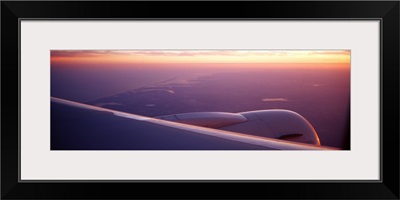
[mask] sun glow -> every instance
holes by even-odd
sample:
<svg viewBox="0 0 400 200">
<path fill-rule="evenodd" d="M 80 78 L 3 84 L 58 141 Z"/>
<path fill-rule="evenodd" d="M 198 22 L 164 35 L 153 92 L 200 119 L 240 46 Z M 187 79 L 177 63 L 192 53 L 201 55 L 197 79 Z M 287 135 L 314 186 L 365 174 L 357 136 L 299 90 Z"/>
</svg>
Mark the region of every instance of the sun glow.
<svg viewBox="0 0 400 200">
<path fill-rule="evenodd" d="M 176 66 L 183 65 L 188 66 L 197 64 L 207 65 L 214 64 L 220 64 L 221 66 L 232 67 L 248 66 L 257 67 L 315 67 L 327 67 L 346 68 L 350 67 L 350 50 L 330 50 L 322 51 L 300 50 L 208 50 L 137 50 L 133 51 L 129 50 L 51 50 L 51 62 L 52 66 L 66 66 L 70 67 L 79 66 L 103 66 L 114 67 L 118 66 L 133 67 L 141 65 L 164 66 Z"/>
</svg>

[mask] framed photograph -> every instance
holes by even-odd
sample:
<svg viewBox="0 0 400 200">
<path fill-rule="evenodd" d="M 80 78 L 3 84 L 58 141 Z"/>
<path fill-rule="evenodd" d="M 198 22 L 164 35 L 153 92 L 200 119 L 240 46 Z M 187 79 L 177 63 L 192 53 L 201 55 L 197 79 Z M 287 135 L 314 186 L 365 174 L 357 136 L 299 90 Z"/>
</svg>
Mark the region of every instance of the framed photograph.
<svg viewBox="0 0 400 200">
<path fill-rule="evenodd" d="M 353 199 L 399 199 L 399 1 L 334 2 L 330 1 L 182 2 L 91 1 L 87 2 L 36 2 L 2 1 L 2 105 L 1 199 L 77 199 L 196 198 Z M 148 192 L 165 188 L 171 193 Z M 255 191 L 258 186 L 267 187 L 266 191 Z M 189 191 L 190 196 L 179 191 Z"/>
</svg>

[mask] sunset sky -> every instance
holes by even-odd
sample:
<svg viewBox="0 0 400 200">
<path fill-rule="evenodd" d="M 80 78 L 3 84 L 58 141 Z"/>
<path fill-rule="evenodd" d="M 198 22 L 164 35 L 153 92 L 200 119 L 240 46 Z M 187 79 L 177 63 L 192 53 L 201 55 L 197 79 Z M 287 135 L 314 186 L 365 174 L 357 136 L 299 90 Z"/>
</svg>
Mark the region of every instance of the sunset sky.
<svg viewBox="0 0 400 200">
<path fill-rule="evenodd" d="M 206 67 L 211 67 L 216 65 L 230 67 L 278 67 L 301 68 L 312 68 L 316 67 L 335 68 L 350 68 L 350 50 L 329 50 L 323 51 L 301 50 L 290 50 L 286 51 L 278 50 L 133 50 L 51 50 L 51 61 L 52 67 L 116 67 L 120 66 L 125 68 L 143 66 L 163 67 L 168 66 L 176 66 L 187 67 L 200 65 Z"/>
</svg>

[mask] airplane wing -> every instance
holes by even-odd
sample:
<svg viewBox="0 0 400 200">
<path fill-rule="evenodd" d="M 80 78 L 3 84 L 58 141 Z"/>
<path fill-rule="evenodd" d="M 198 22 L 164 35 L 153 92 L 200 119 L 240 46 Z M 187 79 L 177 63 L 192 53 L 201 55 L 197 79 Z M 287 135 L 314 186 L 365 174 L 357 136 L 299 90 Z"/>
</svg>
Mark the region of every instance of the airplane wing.
<svg viewBox="0 0 400 200">
<path fill-rule="evenodd" d="M 307 125 L 307 121 L 299 123 L 299 117 L 296 113 L 284 112 L 275 109 L 271 112 L 261 111 L 256 111 L 236 114 L 212 112 L 208 113 L 190 113 L 152 118 L 108 109 L 71 101 L 54 97 L 51 97 L 51 150 L 334 150 L 334 148 L 320 146 L 318 138 L 314 130 Z M 267 129 L 253 130 L 266 121 L 271 122 Z M 307 138 L 302 143 L 298 142 L 299 138 Z M 307 132 L 307 137 L 297 137 Z M 284 125 L 286 119 L 291 125 Z M 293 133 L 293 129 L 287 127 L 293 127 L 298 131 Z M 283 127 L 276 131 L 278 127 Z"/>
</svg>

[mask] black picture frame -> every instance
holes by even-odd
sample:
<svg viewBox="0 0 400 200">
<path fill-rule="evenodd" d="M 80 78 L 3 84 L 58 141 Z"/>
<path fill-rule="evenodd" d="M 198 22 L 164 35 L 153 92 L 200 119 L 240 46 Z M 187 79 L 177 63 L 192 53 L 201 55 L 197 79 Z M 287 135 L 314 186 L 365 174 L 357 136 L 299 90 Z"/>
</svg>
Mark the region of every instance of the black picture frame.
<svg viewBox="0 0 400 200">
<path fill-rule="evenodd" d="M 190 2 L 177 1 L 173 2 L 101 1 L 1 1 L 1 65 L 2 91 L 1 98 L 1 199 L 125 199 L 174 198 L 196 199 L 209 198 L 244 199 L 260 198 L 265 199 L 399 199 L 399 13 L 400 3 L 396 1 L 285 1 L 255 1 L 249 2 L 229 1 L 210 2 L 212 1 Z M 185 181 L 171 182 L 167 181 L 131 182 L 98 182 L 94 181 L 66 182 L 19 182 L 19 142 L 18 134 L 20 130 L 19 123 L 20 108 L 19 79 L 19 31 L 20 19 L 120 19 L 166 19 L 187 20 L 244 19 L 248 20 L 277 19 L 333 19 L 337 20 L 360 19 L 381 19 L 381 156 L 381 181 L 375 181 L 271 181 Z"/>
</svg>

